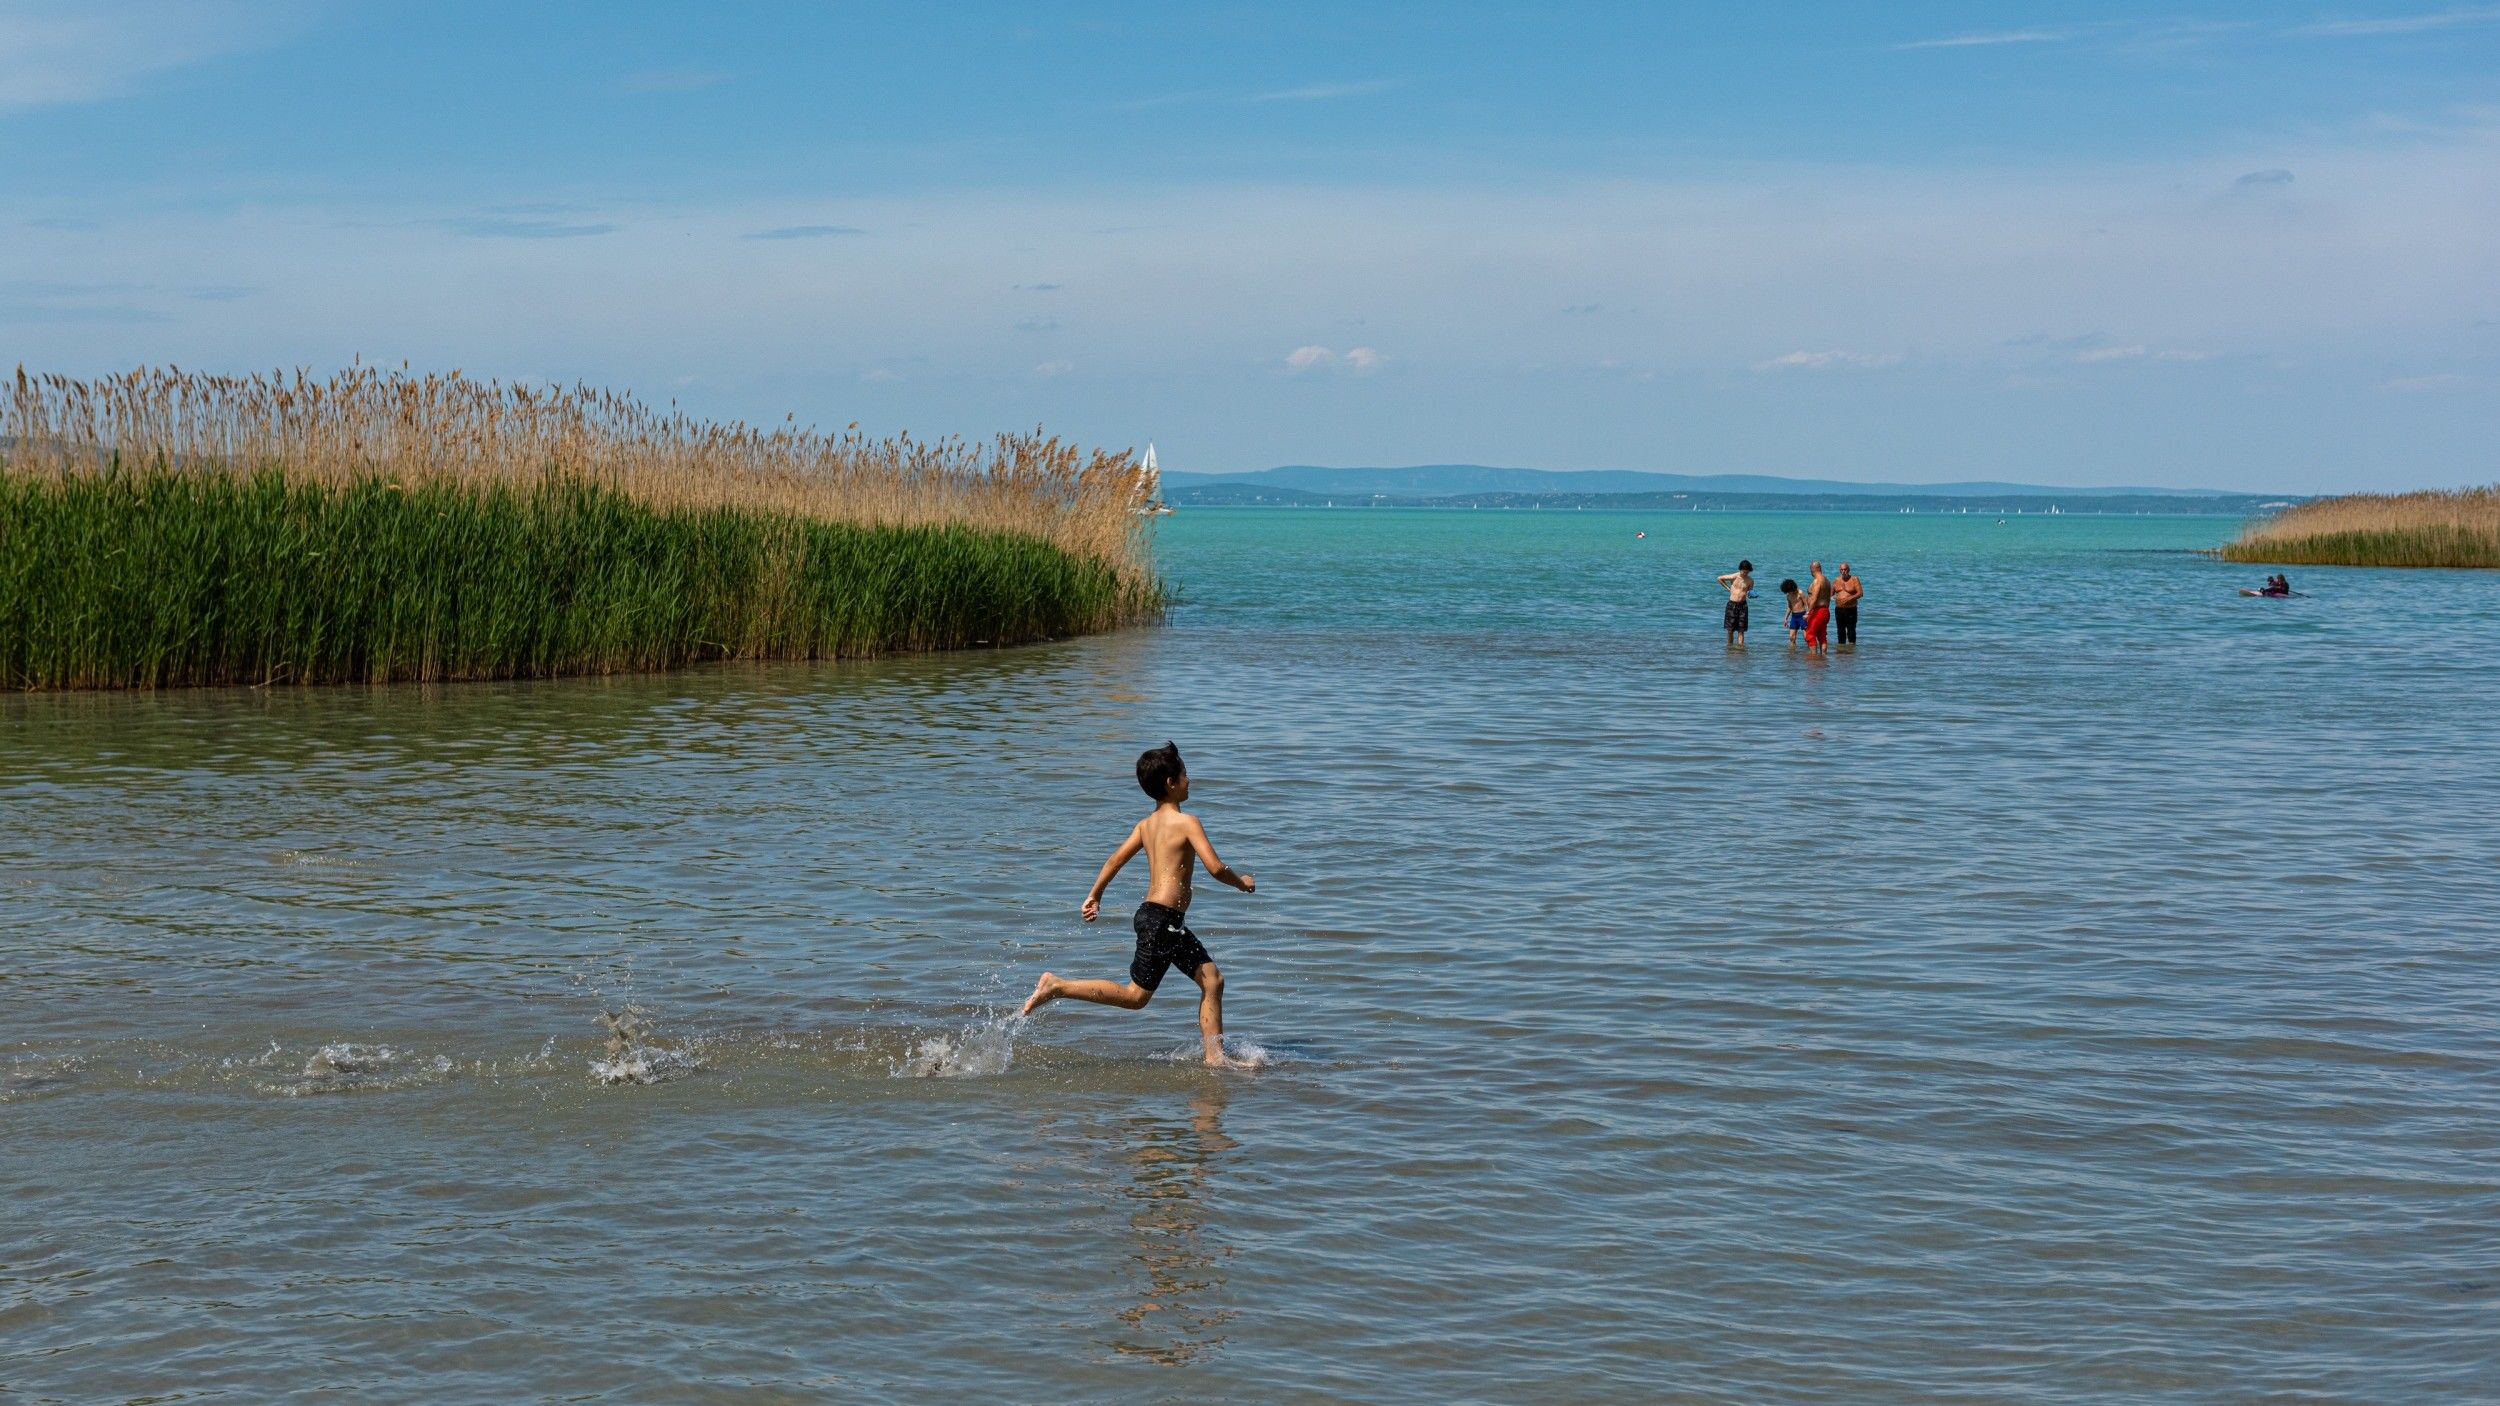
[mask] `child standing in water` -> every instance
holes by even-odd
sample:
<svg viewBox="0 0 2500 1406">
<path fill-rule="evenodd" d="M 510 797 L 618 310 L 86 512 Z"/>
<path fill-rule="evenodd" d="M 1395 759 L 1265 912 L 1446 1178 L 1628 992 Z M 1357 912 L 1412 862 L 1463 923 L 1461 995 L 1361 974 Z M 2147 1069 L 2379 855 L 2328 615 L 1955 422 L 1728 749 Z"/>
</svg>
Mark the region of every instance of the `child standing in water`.
<svg viewBox="0 0 2500 1406">
<path fill-rule="evenodd" d="M 1102 867 L 1080 910 L 1085 921 L 1095 921 L 1107 886 L 1131 858 L 1144 850 L 1150 865 L 1150 890 L 1132 918 L 1136 944 L 1126 984 L 1103 979 L 1065 980 L 1045 971 L 1019 1013 L 1027 1015 L 1054 999 L 1066 997 L 1132 1010 L 1146 1006 L 1169 968 L 1177 965 L 1201 990 L 1199 1017 L 1206 1064 L 1220 1067 L 1240 1064 L 1226 1055 L 1222 1045 L 1222 973 L 1185 922 L 1195 864 L 1202 861 L 1211 877 L 1247 893 L 1256 891 L 1253 876 L 1234 871 L 1219 860 L 1200 820 L 1179 808 L 1189 795 L 1189 779 L 1175 744 L 1168 742 L 1139 756 L 1135 771 L 1140 788 L 1157 804 L 1155 810 L 1137 824 Z"/>
<path fill-rule="evenodd" d="M 1806 596 L 1793 578 L 1784 578 L 1779 587 L 1787 603 L 1786 627 L 1789 633 L 1789 642 L 1793 648 L 1799 644 L 1806 624 Z"/>
</svg>

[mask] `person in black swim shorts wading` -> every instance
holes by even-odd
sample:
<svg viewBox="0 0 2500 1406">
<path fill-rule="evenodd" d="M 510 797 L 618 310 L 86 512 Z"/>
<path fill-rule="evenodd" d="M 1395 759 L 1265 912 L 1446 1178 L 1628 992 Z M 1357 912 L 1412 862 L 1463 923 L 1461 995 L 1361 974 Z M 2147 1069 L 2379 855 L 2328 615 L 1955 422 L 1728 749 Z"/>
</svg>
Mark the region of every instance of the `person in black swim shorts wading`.
<svg viewBox="0 0 2500 1406">
<path fill-rule="evenodd" d="M 1723 616 L 1723 623 L 1729 645 L 1741 645 L 1749 626 L 1749 596 L 1753 586 L 1753 563 L 1743 559 L 1735 571 L 1719 575 L 1716 580 L 1726 587 L 1729 593 Z"/>
<path fill-rule="evenodd" d="M 1080 910 L 1086 922 L 1097 919 L 1104 891 L 1127 862 L 1142 850 L 1149 856 L 1149 893 L 1134 915 L 1135 948 L 1126 984 L 1103 979 L 1065 980 L 1045 971 L 1021 1010 L 1025 1015 L 1062 996 L 1132 1010 L 1146 1006 L 1170 968 L 1177 967 L 1201 988 L 1199 1020 L 1206 1062 L 1214 1067 L 1235 1063 L 1222 1048 L 1222 973 L 1186 922 L 1195 865 L 1202 863 L 1211 877 L 1247 893 L 1256 891 L 1253 876 L 1231 870 L 1217 856 L 1200 821 L 1180 808 L 1189 795 L 1189 779 L 1176 747 L 1170 742 L 1140 755 L 1135 768 L 1140 788 L 1157 803 L 1155 810 L 1138 823 L 1102 867 Z"/>
</svg>

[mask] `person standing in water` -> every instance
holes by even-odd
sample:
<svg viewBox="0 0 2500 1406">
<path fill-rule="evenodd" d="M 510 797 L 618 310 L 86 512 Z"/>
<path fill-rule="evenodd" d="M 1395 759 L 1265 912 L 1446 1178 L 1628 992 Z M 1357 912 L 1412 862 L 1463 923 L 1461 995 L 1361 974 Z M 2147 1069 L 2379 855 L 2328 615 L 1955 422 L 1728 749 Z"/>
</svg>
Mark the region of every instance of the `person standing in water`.
<svg viewBox="0 0 2500 1406">
<path fill-rule="evenodd" d="M 1753 586 L 1752 574 L 1753 564 L 1748 560 L 1741 560 L 1736 571 L 1719 575 L 1716 580 L 1728 589 L 1728 599 L 1723 615 L 1723 624 L 1729 645 L 1742 645 L 1749 626 L 1749 596 Z"/>
<path fill-rule="evenodd" d="M 1779 586 L 1786 608 L 1785 626 L 1789 635 L 1789 642 L 1792 648 L 1796 647 L 1800 642 L 1806 619 L 1805 595 L 1793 578 L 1784 578 Z"/>
<path fill-rule="evenodd" d="M 1807 610 L 1805 638 L 1808 654 L 1828 653 L 1828 632 L 1833 594 L 1832 582 L 1826 575 L 1819 561 L 1810 562 L 1811 576 L 1806 588 Z"/>
<path fill-rule="evenodd" d="M 1863 594 L 1863 580 L 1853 575 L 1850 562 L 1844 561 L 1839 564 L 1839 574 L 1833 585 L 1833 605 L 1837 644 L 1853 646 L 1857 643 L 1857 626 L 1859 602 Z"/>
<path fill-rule="evenodd" d="M 1019 1013 L 1025 1015 L 1062 996 L 1133 1011 L 1146 1006 L 1170 967 L 1178 966 L 1200 988 L 1199 1023 L 1208 1066 L 1238 1066 L 1222 1046 L 1222 973 L 1186 922 L 1195 863 L 1203 863 L 1210 876 L 1245 893 L 1256 892 L 1253 876 L 1230 869 L 1218 857 L 1200 821 L 1180 808 L 1189 796 L 1189 780 L 1177 747 L 1169 741 L 1137 758 L 1136 775 L 1139 786 L 1156 804 L 1153 812 L 1138 822 L 1102 867 L 1080 910 L 1084 921 L 1096 921 L 1105 890 L 1127 862 L 1143 850 L 1150 865 L 1150 890 L 1133 917 L 1135 948 L 1126 984 L 1104 979 L 1067 980 L 1045 971 Z"/>
</svg>

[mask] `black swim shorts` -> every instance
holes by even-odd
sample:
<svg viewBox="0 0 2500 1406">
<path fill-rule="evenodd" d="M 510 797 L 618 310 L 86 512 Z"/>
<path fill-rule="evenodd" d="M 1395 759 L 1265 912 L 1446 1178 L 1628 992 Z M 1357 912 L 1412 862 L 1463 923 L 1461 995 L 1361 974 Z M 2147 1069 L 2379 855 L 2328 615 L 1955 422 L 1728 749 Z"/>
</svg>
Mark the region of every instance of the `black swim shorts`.
<svg viewBox="0 0 2500 1406">
<path fill-rule="evenodd" d="M 1725 605 L 1723 630 L 1741 633 L 1749 630 L 1749 601 L 1741 601 L 1731 600 Z"/>
<path fill-rule="evenodd" d="M 1183 914 L 1161 904 L 1146 901 L 1138 907 L 1132 921 L 1137 940 L 1130 970 L 1131 982 L 1152 993 L 1159 985 L 1169 967 L 1176 966 L 1191 977 L 1211 958 L 1196 936 L 1186 926 Z"/>
</svg>

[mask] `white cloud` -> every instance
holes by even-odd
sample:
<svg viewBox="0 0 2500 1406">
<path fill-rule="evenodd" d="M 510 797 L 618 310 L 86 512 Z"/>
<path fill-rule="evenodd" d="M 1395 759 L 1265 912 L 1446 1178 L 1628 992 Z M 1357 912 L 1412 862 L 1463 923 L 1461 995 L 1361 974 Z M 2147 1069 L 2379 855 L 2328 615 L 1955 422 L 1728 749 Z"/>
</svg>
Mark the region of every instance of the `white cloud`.
<svg viewBox="0 0 2500 1406">
<path fill-rule="evenodd" d="M 1373 371 L 1384 364 L 1385 359 L 1376 349 L 1366 346 L 1356 346 L 1341 354 L 1328 347 L 1316 345 L 1305 345 L 1295 349 L 1285 357 L 1284 364 L 1288 371 L 1298 374 L 1316 370 L 1340 370 L 1358 373 Z"/>
<path fill-rule="evenodd" d="M 2368 37 L 2418 33 L 2500 21 L 2500 6 L 2475 6 L 2412 15 L 2320 22 L 2294 27 L 2287 33 L 2305 37 Z"/>
<path fill-rule="evenodd" d="M 1037 364 L 1033 369 L 1033 375 L 1044 377 L 1055 377 L 1073 372 L 1076 368 L 1072 361 L 1064 360 L 1050 360 Z"/>
<path fill-rule="evenodd" d="M 0 110 L 91 101 L 122 95 L 155 75 L 278 43 L 305 28 L 310 10 L 301 2 L 254 6 L 223 0 L 0 0 Z"/>
<path fill-rule="evenodd" d="M 1397 86 L 1399 79 L 1375 79 L 1356 82 L 1312 84 L 1289 89 L 1266 92 L 1254 96 L 1250 101 L 1262 103 L 1322 101 L 1377 94 Z"/>
<path fill-rule="evenodd" d="M 2462 389 L 2476 384 L 2473 378 L 2457 373 L 2436 373 L 2424 375 L 2396 378 L 2381 383 L 2379 390 L 2398 393 L 2423 393 Z"/>
<path fill-rule="evenodd" d="M 2060 42 L 2070 37 L 2063 32 L 2044 30 L 2022 30 L 1960 35 L 1907 42 L 1892 46 L 1899 51 L 1973 47 Z"/>
<path fill-rule="evenodd" d="M 1774 372 L 1792 370 L 1881 369 L 1898 365 L 1903 359 L 1898 353 L 1875 354 L 1849 351 L 1800 351 L 1790 352 L 1754 363 L 1752 369 L 1758 372 Z"/>
<path fill-rule="evenodd" d="M 855 226 L 818 224 L 778 226 L 749 232 L 741 236 L 747 240 L 769 241 L 792 241 L 863 235 L 868 231 Z"/>
<path fill-rule="evenodd" d="M 2071 359 L 2077 364 L 2087 365 L 2139 361 L 2174 362 L 2199 362 L 2211 359 L 2210 353 L 2176 349 L 2156 350 L 2140 344 L 2094 347 L 2076 352 Z"/>
<path fill-rule="evenodd" d="M 903 379 L 899 372 L 883 367 L 873 367 L 860 373 L 858 378 L 861 382 L 871 384 L 891 384 Z"/>
<path fill-rule="evenodd" d="M 572 222 L 549 219 L 490 216 L 486 217 L 458 217 L 439 221 L 443 227 L 465 237 L 499 239 L 563 239 L 593 237 L 617 232 L 619 225 L 605 222 Z"/>
</svg>

